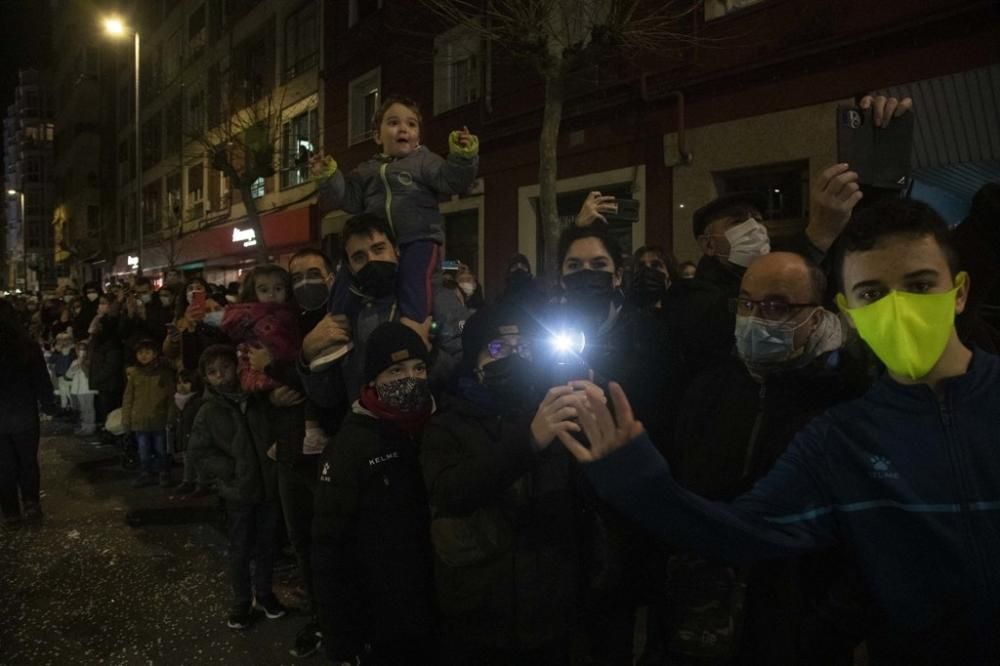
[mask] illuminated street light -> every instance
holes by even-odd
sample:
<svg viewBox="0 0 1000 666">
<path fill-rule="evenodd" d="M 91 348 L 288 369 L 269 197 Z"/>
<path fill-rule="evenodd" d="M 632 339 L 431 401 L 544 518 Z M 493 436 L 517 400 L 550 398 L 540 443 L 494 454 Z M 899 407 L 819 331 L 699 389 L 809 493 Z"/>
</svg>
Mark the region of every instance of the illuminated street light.
<svg viewBox="0 0 1000 666">
<path fill-rule="evenodd" d="M 136 173 L 135 174 L 135 193 L 136 221 L 138 229 L 138 264 L 136 268 L 136 273 L 142 276 L 143 266 L 144 233 L 143 222 L 141 189 L 142 171 L 140 105 L 140 36 L 138 30 L 131 30 L 122 19 L 116 16 L 110 16 L 103 20 L 104 31 L 113 38 L 120 38 L 131 32 L 134 36 L 134 108 Z"/>
</svg>

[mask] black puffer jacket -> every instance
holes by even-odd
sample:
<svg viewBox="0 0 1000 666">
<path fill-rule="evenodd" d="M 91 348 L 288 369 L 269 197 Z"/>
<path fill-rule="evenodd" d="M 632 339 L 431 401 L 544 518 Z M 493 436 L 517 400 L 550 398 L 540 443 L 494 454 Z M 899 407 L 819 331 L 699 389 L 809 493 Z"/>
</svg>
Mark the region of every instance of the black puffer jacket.
<svg viewBox="0 0 1000 666">
<path fill-rule="evenodd" d="M 204 475 L 217 481 L 219 495 L 228 500 L 248 504 L 277 500 L 277 480 L 275 463 L 266 455 L 271 442 L 268 412 L 263 403 L 264 398 L 253 395 L 238 403 L 208 388 L 205 399 L 197 413 L 188 442 L 191 460 Z"/>
<path fill-rule="evenodd" d="M 578 596 L 578 532 L 573 477 L 574 464 L 565 448 L 557 443 L 536 454 L 530 442 L 530 413 L 521 418 L 503 418 L 460 398 L 453 398 L 424 431 L 421 461 L 429 493 L 432 513 L 431 535 L 435 550 L 435 580 L 441 612 L 467 639 L 488 648 L 514 651 L 534 649 L 566 639 Z"/>
<path fill-rule="evenodd" d="M 355 403 L 333 442 L 326 446 L 320 465 L 320 476 L 316 491 L 313 530 L 313 573 L 318 615 L 328 655 L 335 660 L 348 660 L 362 653 L 366 644 L 420 643 L 432 635 L 434 628 L 432 565 L 427 499 L 418 459 L 418 443 L 389 422 L 378 419 Z"/>
</svg>

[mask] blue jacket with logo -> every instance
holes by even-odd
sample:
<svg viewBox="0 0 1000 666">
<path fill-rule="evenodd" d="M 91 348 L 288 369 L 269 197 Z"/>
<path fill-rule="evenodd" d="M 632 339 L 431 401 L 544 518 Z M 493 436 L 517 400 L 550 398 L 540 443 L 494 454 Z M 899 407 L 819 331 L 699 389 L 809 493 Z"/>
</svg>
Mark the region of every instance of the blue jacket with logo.
<svg viewBox="0 0 1000 666">
<path fill-rule="evenodd" d="M 839 543 L 853 550 L 875 609 L 870 642 L 872 658 L 907 663 L 1000 663 L 1000 358 L 977 350 L 967 373 L 947 382 L 940 397 L 926 385 L 906 386 L 884 377 L 859 399 L 834 407 L 800 432 L 769 473 L 748 492 L 730 503 L 710 502 L 680 487 L 645 434 L 607 458 L 586 466 L 586 473 L 600 494 L 626 514 L 668 542 L 723 560 L 740 562 L 793 556 Z"/>
</svg>

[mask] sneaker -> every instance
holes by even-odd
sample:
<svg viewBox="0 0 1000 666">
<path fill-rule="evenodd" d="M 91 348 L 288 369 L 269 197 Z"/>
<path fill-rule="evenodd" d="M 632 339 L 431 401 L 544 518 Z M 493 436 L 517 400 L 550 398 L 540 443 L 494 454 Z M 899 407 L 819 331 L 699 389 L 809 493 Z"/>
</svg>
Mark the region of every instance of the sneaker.
<svg viewBox="0 0 1000 666">
<path fill-rule="evenodd" d="M 132 483 L 132 488 L 140 488 L 149 486 L 154 485 L 156 481 L 152 474 L 146 473 L 141 473 Z"/>
<path fill-rule="evenodd" d="M 291 655 L 298 658 L 306 658 L 311 656 L 319 650 L 322 644 L 322 634 L 317 623 L 311 622 L 296 634 L 294 646 L 290 651 Z"/>
<path fill-rule="evenodd" d="M 281 602 L 273 594 L 268 597 L 257 598 L 254 605 L 259 609 L 263 611 L 268 619 L 278 619 L 286 615 L 288 609 L 280 603 Z"/>
<path fill-rule="evenodd" d="M 252 606 L 249 604 L 237 604 L 231 608 L 227 622 L 227 626 L 232 629 L 239 630 L 247 629 L 252 624 L 253 618 Z"/>
<path fill-rule="evenodd" d="M 309 367 L 311 371 L 318 372 L 323 370 L 346 355 L 354 346 L 352 340 L 342 344 L 336 344 L 322 352 L 310 362 Z"/>
<path fill-rule="evenodd" d="M 159 473 L 159 485 L 164 488 L 168 488 L 172 486 L 173 482 L 169 471 L 164 471 Z"/>
<path fill-rule="evenodd" d="M 197 487 L 194 483 L 190 482 L 182 482 L 174 487 L 173 492 L 177 495 L 190 495 L 194 493 Z"/>
<path fill-rule="evenodd" d="M 23 517 L 26 522 L 37 522 L 41 520 L 43 516 L 40 506 L 37 502 L 25 502 L 23 508 Z"/>
</svg>

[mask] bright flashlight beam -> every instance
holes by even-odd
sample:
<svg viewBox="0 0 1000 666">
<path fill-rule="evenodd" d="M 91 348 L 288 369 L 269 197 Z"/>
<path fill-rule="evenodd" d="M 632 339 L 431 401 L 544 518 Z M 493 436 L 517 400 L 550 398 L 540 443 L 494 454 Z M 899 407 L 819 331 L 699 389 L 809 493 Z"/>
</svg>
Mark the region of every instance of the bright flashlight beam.
<svg viewBox="0 0 1000 666">
<path fill-rule="evenodd" d="M 125 34 L 126 30 L 124 22 L 120 18 L 114 17 L 109 17 L 104 20 L 104 28 L 107 33 L 114 36 L 121 36 Z"/>
</svg>

